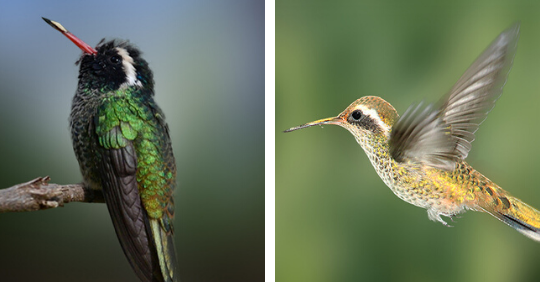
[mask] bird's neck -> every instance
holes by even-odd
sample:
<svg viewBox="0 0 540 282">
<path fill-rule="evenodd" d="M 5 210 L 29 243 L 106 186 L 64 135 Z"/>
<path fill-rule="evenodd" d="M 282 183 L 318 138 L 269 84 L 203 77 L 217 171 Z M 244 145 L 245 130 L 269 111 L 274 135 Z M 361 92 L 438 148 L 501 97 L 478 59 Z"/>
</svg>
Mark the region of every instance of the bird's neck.
<svg viewBox="0 0 540 282">
<path fill-rule="evenodd" d="M 386 134 L 378 134 L 376 135 L 362 135 L 356 136 L 356 139 L 365 152 L 376 171 L 386 185 L 392 188 L 394 180 L 393 181 L 394 170 L 396 167 L 396 163 L 391 157 L 389 152 L 388 137 Z"/>
</svg>

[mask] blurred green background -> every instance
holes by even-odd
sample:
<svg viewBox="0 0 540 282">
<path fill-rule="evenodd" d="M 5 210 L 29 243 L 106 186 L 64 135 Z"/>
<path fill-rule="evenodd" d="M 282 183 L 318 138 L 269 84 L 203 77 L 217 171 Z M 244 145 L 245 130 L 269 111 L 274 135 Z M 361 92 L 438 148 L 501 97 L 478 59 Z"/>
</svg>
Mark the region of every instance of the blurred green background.
<svg viewBox="0 0 540 282">
<path fill-rule="evenodd" d="M 71 100 L 77 85 L 78 67 L 74 64 L 82 52 L 78 48 L 42 20 L 42 15 L 59 22 L 93 47 L 104 37 L 129 39 L 141 48 L 155 75 L 157 101 L 167 116 L 177 162 L 179 186 L 175 194 L 176 210 L 175 227 L 180 276 L 185 281 L 262 281 L 264 273 L 264 127 L 264 37 L 264 1 L 240 0 L 216 1 L 168 1 L 151 4 L 147 1 L 4 1 L 0 2 L 0 189 L 41 176 L 49 175 L 54 183 L 80 183 L 81 177 L 72 149 L 68 128 Z M 105 205 L 74 203 L 58 209 L 37 212 L 0 214 L 0 281 L 137 281 L 118 243 Z"/>
<path fill-rule="evenodd" d="M 276 4 L 276 280 L 281 282 L 300 281 L 540 281 L 540 244 L 531 240 L 484 213 L 467 212 L 449 228 L 428 220 L 426 211 L 401 201 L 380 180 L 360 147 L 346 130 L 336 126 L 315 127 L 287 134 L 280 133 L 287 128 L 318 119 L 337 115 L 357 98 L 368 95 L 379 96 L 390 102 L 402 114 L 412 102 L 425 99 L 434 102 L 447 92 L 466 69 L 497 35 L 516 21 L 521 21 L 521 33 L 514 65 L 502 96 L 484 124 L 476 134 L 477 138 L 467 160 L 478 170 L 510 192 L 535 207 L 540 208 L 539 158 L 540 56 L 540 4 L 529 0 L 517 1 L 304 1 L 278 0 Z"/>
</svg>

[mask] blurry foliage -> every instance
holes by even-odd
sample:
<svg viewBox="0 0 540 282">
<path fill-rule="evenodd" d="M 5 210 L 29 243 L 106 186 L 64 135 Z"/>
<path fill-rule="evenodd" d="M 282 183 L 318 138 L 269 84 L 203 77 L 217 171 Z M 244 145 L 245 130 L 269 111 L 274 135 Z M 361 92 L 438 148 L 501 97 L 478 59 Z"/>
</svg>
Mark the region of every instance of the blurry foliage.
<svg viewBox="0 0 540 282">
<path fill-rule="evenodd" d="M 540 244 L 529 239 L 486 214 L 468 211 L 448 228 L 428 220 L 426 211 L 401 201 L 380 180 L 360 147 L 346 130 L 335 126 L 316 127 L 285 134 L 280 131 L 309 121 L 336 115 L 357 98 L 369 95 L 379 96 L 388 101 L 401 113 L 415 100 L 437 101 L 499 33 L 516 21 L 521 21 L 521 33 L 513 68 L 503 94 L 492 112 L 476 134 L 477 139 L 467 160 L 478 170 L 510 192 L 535 207 L 540 209 L 540 189 L 537 179 L 540 159 L 538 117 L 540 81 L 540 5 L 529 1 L 362 1 L 292 1 L 278 0 L 276 4 L 276 277 L 279 282 L 298 281 L 538 281 L 540 273 L 537 263 L 540 259 Z"/>
</svg>

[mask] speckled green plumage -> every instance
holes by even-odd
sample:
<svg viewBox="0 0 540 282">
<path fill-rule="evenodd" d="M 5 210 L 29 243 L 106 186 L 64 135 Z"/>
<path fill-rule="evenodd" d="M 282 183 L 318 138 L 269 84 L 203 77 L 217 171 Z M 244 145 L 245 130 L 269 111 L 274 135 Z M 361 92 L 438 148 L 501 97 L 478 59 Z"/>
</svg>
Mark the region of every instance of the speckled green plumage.
<svg viewBox="0 0 540 282">
<path fill-rule="evenodd" d="M 390 157 L 387 135 L 382 134 L 367 136 L 363 133 L 356 136 L 358 143 L 362 146 L 380 177 L 391 190 L 401 199 L 416 206 L 427 209 L 429 218 L 447 224 L 441 219 L 441 215 L 451 217 L 468 210 L 485 211 L 512 226 L 511 220 L 518 221 L 514 224 L 527 226 L 531 228 L 540 229 L 540 212 L 519 199 L 514 197 L 476 170 L 463 160 L 458 162 L 454 170 L 447 171 L 415 163 L 399 163 Z"/>
<path fill-rule="evenodd" d="M 149 104 L 140 94 L 129 89 L 122 89 L 112 92 L 109 96 L 104 98 L 96 116 L 96 126 L 95 131 L 97 135 L 99 144 L 104 149 L 117 149 L 125 147 L 128 141 L 133 141 L 137 155 L 137 181 L 139 185 L 140 196 L 148 214 L 152 218 L 161 218 L 168 204 L 168 198 L 172 192 L 175 171 L 170 161 L 166 160 L 168 148 L 169 144 L 164 140 L 165 129 L 159 123 L 163 115 L 158 111 L 154 113 Z M 112 130 L 119 127 L 121 130 Z"/>
</svg>

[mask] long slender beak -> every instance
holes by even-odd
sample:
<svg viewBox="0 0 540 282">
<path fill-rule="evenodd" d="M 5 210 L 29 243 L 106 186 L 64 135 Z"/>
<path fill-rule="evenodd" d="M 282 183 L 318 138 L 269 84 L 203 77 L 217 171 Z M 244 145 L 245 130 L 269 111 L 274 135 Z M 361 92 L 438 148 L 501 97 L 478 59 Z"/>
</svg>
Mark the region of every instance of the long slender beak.
<svg viewBox="0 0 540 282">
<path fill-rule="evenodd" d="M 284 133 L 286 133 L 291 132 L 296 130 L 305 128 L 318 125 L 322 125 L 329 124 L 338 125 L 342 123 L 343 121 L 341 118 L 337 117 L 330 117 L 332 118 L 327 118 L 318 120 L 301 125 L 294 127 L 284 131 Z"/>
<path fill-rule="evenodd" d="M 73 42 L 76 45 L 84 52 L 88 54 L 95 55 L 97 54 L 97 51 L 92 47 L 74 35 L 66 29 L 59 23 L 48 19 L 43 17 L 41 18 L 51 26 L 60 32 Z"/>
</svg>

